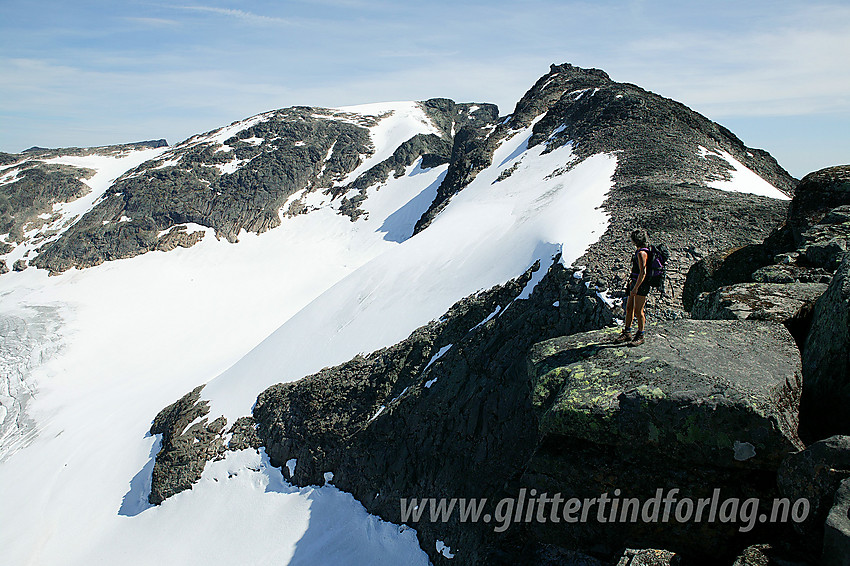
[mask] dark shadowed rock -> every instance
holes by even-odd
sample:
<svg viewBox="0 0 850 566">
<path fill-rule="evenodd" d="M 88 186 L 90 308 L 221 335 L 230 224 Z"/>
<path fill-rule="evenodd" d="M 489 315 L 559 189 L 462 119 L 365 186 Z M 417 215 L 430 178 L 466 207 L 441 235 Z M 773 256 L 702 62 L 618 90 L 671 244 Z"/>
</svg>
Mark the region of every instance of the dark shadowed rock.
<svg viewBox="0 0 850 566">
<path fill-rule="evenodd" d="M 850 566 L 850 480 L 844 480 L 836 492 L 833 504 L 826 521 L 822 562 L 823 566 Z"/>
<path fill-rule="evenodd" d="M 778 472 L 778 485 L 783 496 L 789 498 L 792 502 L 802 499 L 809 501 L 809 512 L 805 521 L 795 525 L 795 529 L 804 536 L 810 551 L 817 556 L 822 545 L 824 520 L 833 503 L 834 494 L 843 480 L 850 477 L 850 436 L 835 436 L 816 442 L 804 450 L 788 457 L 781 465 Z"/>
<path fill-rule="evenodd" d="M 812 320 L 812 326 L 803 351 L 803 365 L 804 387 L 801 419 L 806 433 L 815 439 L 837 434 L 850 434 L 850 358 L 850 255 L 845 255 L 844 259 L 825 292 L 815 304 Z"/>
</svg>

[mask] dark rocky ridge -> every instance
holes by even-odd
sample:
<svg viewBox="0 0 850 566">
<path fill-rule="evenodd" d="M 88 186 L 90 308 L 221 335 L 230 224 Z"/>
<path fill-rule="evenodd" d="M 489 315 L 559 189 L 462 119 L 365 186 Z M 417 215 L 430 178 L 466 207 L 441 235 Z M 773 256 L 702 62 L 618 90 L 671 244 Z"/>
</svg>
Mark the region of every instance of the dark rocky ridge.
<svg viewBox="0 0 850 566">
<path fill-rule="evenodd" d="M 49 164 L 36 160 L 26 160 L 3 174 L 16 174 L 15 180 L 0 185 L 0 233 L 9 234 L 7 242 L 21 243 L 24 238 L 24 232 L 51 222 L 53 211 L 53 204 L 72 201 L 89 193 L 90 189 L 82 180 L 89 178 L 94 174 L 93 170 L 65 165 Z M 8 253 L 12 249 L 11 245 L 0 243 L 0 254 Z M 47 219 L 39 218 L 40 215 L 48 215 Z M 42 238 L 47 238 L 51 234 L 42 234 Z"/>
<path fill-rule="evenodd" d="M 423 168 L 448 162 L 451 148 L 451 133 L 456 123 L 479 124 L 491 122 L 499 115 L 494 105 L 457 104 L 447 99 L 434 99 L 419 104 L 444 135 L 418 135 L 403 143 L 390 158 L 374 166 L 346 186 L 334 186 L 361 163 L 361 156 L 374 153 L 367 127 L 374 125 L 382 118 L 312 107 L 294 107 L 268 113 L 220 144 L 212 141 L 212 132 L 191 138 L 123 176 L 109 188 L 101 201 L 58 240 L 44 247 L 32 264 L 55 273 L 74 267 L 83 268 L 161 248 L 159 233 L 190 222 L 215 229 L 217 237 L 235 242 L 241 230 L 260 233 L 280 225 L 280 215 L 307 212 L 301 199 L 291 203 L 286 211 L 281 210 L 289 197 L 302 190 L 329 190 L 340 202 L 339 211 L 355 220 L 363 212 L 357 208 L 367 187 L 384 182 L 391 173 L 399 175 L 421 155 Z M 251 164 L 226 173 L 222 167 L 234 162 Z M 117 223 L 122 216 L 131 220 Z"/>
</svg>

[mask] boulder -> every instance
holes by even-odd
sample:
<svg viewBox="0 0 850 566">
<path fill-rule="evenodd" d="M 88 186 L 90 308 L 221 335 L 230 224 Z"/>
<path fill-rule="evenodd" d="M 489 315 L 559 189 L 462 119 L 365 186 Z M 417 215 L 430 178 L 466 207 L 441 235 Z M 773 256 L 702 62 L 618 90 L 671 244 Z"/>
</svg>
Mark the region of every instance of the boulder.
<svg viewBox="0 0 850 566">
<path fill-rule="evenodd" d="M 780 324 L 743 321 L 713 321 L 683 320 L 648 326 L 646 343 L 640 348 L 613 347 L 607 343 L 612 330 L 602 330 L 555 338 L 535 345 L 529 355 L 529 371 L 535 383 L 533 402 L 541 411 L 540 426 L 542 436 L 568 437 L 599 445 L 636 449 L 659 450 L 681 462 L 718 467 L 775 469 L 788 454 L 803 447 L 797 435 L 797 414 L 800 391 L 800 357 L 790 333 Z"/>
<path fill-rule="evenodd" d="M 833 502 L 834 495 L 841 482 L 850 477 L 850 436 L 834 436 L 814 443 L 802 451 L 788 457 L 780 466 L 777 477 L 781 495 L 793 501 L 805 498 L 809 503 L 809 511 L 805 520 L 795 525 L 797 532 L 803 535 L 809 550 L 816 553 L 822 545 L 824 520 Z"/>
<path fill-rule="evenodd" d="M 850 204 L 850 164 L 826 168 L 816 171 L 805 176 L 798 185 L 788 211 L 788 219 L 796 239 L 800 239 L 802 232 L 809 227 L 818 223 L 833 209 L 839 206 Z"/>
<path fill-rule="evenodd" d="M 803 447 L 796 433 L 800 377 L 799 353 L 790 334 L 781 324 L 770 322 L 681 320 L 649 325 L 646 344 L 638 348 L 618 347 L 611 344 L 616 328 L 559 337 L 536 344 L 529 353 L 527 367 L 532 389 L 532 403 L 538 413 L 538 447 L 517 484 L 540 493 L 559 493 L 566 499 L 619 498 L 623 508 L 627 499 L 635 499 L 645 506 L 662 493 L 693 501 L 717 497 L 771 501 L 776 496 L 775 469 L 788 454 Z M 739 549 L 759 540 L 780 536 L 789 528 L 781 524 L 753 524 L 740 530 L 741 525 L 715 522 L 662 520 L 651 515 L 649 520 L 600 520 L 594 508 L 589 520 L 570 525 L 532 522 L 527 527 L 532 538 L 581 550 L 661 546 L 685 556 L 711 556 L 732 561 Z"/>
<path fill-rule="evenodd" d="M 754 271 L 752 275 L 752 281 L 760 283 L 775 283 L 779 284 L 796 283 L 829 283 L 832 278 L 831 273 L 820 267 L 815 267 L 801 266 L 795 263 L 782 263 L 765 266 Z"/>
<path fill-rule="evenodd" d="M 762 267 L 771 264 L 775 254 L 766 244 L 752 244 L 710 254 L 693 265 L 688 272 L 682 292 L 682 301 L 686 310 L 691 311 L 696 301 L 701 293 L 713 291 L 718 288 L 723 286 L 752 281 L 753 272 Z"/>
<path fill-rule="evenodd" d="M 844 480 L 836 492 L 833 505 L 826 520 L 822 561 L 823 566 L 850 566 L 850 480 Z"/>
<path fill-rule="evenodd" d="M 805 432 L 815 439 L 837 434 L 850 434 L 850 418 L 847 413 L 850 402 L 850 255 L 846 255 L 826 291 L 815 304 L 811 330 L 807 338 L 802 356 L 804 384 L 801 412 Z"/>
<path fill-rule="evenodd" d="M 768 320 L 785 324 L 799 317 L 801 310 L 810 308 L 825 291 L 828 285 L 819 283 L 792 283 L 786 284 L 764 283 L 744 283 L 735 285 L 722 287 L 710 293 L 704 293 L 700 295 L 692 310 L 692 317 L 696 319 L 735 320 Z"/>
<path fill-rule="evenodd" d="M 794 553 L 784 549 L 780 549 L 771 544 L 757 544 L 746 548 L 736 559 L 732 566 L 809 566 L 809 563 L 801 561 Z"/>
</svg>

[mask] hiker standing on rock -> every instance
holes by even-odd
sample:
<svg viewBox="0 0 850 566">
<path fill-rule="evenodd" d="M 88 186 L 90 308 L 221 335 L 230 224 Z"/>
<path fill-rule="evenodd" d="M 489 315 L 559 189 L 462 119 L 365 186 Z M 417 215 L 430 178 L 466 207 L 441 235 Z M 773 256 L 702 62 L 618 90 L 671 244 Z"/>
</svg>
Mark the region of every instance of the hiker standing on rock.
<svg viewBox="0 0 850 566">
<path fill-rule="evenodd" d="M 631 275 L 627 289 L 628 295 L 625 318 L 625 328 L 615 340 L 615 343 L 629 343 L 632 347 L 644 344 L 645 306 L 650 287 L 650 282 L 647 271 L 650 251 L 647 232 L 643 229 L 635 229 L 630 236 L 631 240 L 637 249 L 632 257 Z M 637 332 L 632 336 L 631 325 L 634 318 L 637 318 Z"/>
</svg>

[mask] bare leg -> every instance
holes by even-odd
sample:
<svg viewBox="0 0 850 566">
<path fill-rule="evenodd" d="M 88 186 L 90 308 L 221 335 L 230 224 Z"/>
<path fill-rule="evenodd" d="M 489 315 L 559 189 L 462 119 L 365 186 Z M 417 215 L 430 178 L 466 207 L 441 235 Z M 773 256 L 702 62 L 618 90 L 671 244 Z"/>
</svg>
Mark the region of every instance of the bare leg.
<svg viewBox="0 0 850 566">
<path fill-rule="evenodd" d="M 633 307 L 634 315 L 637 320 L 638 332 L 643 332 L 645 324 L 645 311 L 644 309 L 647 298 L 646 296 L 634 295 Z M 630 297 L 631 302 L 632 297 Z"/>
</svg>

